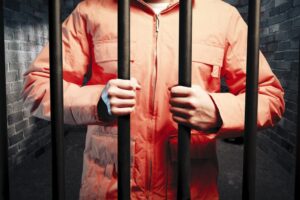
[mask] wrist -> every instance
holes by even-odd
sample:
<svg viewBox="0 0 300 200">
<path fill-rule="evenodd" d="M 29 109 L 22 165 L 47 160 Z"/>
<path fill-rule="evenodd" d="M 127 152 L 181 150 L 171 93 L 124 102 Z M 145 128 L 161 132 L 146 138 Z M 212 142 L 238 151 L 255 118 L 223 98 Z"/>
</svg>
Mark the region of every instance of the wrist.
<svg viewBox="0 0 300 200">
<path fill-rule="evenodd" d="M 214 124 L 211 130 L 215 132 L 216 132 L 221 128 L 223 124 L 223 120 L 222 119 L 218 108 L 211 95 L 209 95 L 214 106 L 215 119 L 216 119 Z"/>
<path fill-rule="evenodd" d="M 98 117 L 100 121 L 109 122 L 114 121 L 116 118 L 109 113 L 108 110 L 107 106 L 102 97 L 102 95 L 101 95 L 97 105 L 97 111 Z"/>
</svg>

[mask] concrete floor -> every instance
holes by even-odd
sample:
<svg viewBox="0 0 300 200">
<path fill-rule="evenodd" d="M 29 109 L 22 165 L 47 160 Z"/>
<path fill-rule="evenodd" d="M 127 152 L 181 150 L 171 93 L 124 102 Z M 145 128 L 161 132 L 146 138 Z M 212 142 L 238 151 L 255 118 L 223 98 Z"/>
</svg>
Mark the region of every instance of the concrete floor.
<svg viewBox="0 0 300 200">
<path fill-rule="evenodd" d="M 11 171 L 11 200 L 51 200 L 51 152 L 49 148 L 45 153 L 35 159 L 28 160 Z M 235 145 L 219 141 L 218 144 L 218 152 L 220 173 L 219 178 L 219 187 L 221 200 L 241 200 L 243 145 Z M 268 158 L 266 154 L 259 150 L 257 150 L 257 171 L 256 194 L 257 200 L 292 200 L 292 195 L 288 192 L 292 190 L 288 186 L 287 173 L 277 164 Z M 82 156 L 84 145 L 85 134 L 81 131 L 67 134 L 65 143 L 66 147 L 66 200 L 77 200 L 79 191 L 82 166 Z"/>
</svg>

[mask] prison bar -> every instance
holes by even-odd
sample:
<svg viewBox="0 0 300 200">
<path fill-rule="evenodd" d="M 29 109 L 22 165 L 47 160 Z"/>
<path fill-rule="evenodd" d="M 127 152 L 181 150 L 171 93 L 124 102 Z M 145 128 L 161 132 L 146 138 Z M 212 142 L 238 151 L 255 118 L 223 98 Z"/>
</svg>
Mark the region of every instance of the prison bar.
<svg viewBox="0 0 300 200">
<path fill-rule="evenodd" d="M 191 87 L 191 71 L 192 49 L 192 0 L 180 0 L 179 29 L 179 85 L 189 87 Z M 186 126 L 178 124 L 178 173 L 177 200 L 186 200 L 191 199 L 190 194 L 190 128 Z"/>
<path fill-rule="evenodd" d="M 123 200 L 130 200 L 130 115 L 118 117 L 118 199 Z M 130 0 L 119 0 L 118 3 L 118 78 L 123 79 L 130 80 Z"/>
<path fill-rule="evenodd" d="M 245 108 L 245 131 L 244 135 L 245 141 L 244 149 L 243 172 L 243 189 L 242 196 L 243 200 L 255 200 L 255 184 L 256 162 L 256 145 L 257 123 L 258 92 L 259 61 L 259 40 L 260 6 L 260 0 L 249 0 L 248 9 L 248 20 L 247 63 L 246 93 Z"/>
<path fill-rule="evenodd" d="M 52 199 L 57 200 L 63 200 L 65 196 L 65 190 L 64 167 L 64 142 L 63 99 L 63 92 L 62 69 L 62 40 L 61 17 L 61 0 L 50 0 L 49 3 L 49 36 L 50 70 L 50 82 L 51 112 L 52 152 Z"/>
<path fill-rule="evenodd" d="M 298 105 L 297 110 L 298 108 L 297 117 L 297 126 L 296 139 L 297 137 L 296 146 L 296 160 L 295 177 L 295 185 L 294 192 L 295 200 L 296 200 L 300 199 L 300 161 L 300 103 L 299 105 L 300 99 L 300 69 L 300 35 L 299 37 L 299 55 L 298 72 Z"/>
<path fill-rule="evenodd" d="M 2 97 L 0 99 L 0 108 L 1 112 L 0 117 L 0 200 L 8 200 L 9 198 L 9 180 L 8 159 L 8 154 L 7 131 L 7 116 L 6 93 L 5 60 L 5 54 L 4 31 L 4 5 L 2 0 L 0 2 L 0 93 Z"/>
</svg>

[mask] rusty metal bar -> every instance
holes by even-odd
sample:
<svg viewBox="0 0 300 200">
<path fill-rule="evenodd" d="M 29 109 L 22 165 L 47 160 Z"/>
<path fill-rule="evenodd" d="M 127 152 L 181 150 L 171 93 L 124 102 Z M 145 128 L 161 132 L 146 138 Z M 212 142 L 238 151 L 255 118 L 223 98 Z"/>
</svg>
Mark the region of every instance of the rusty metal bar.
<svg viewBox="0 0 300 200">
<path fill-rule="evenodd" d="M 61 16 L 61 0 L 49 0 L 49 42 L 50 64 L 50 80 L 51 114 L 52 145 L 52 200 L 63 200 L 65 197 L 65 189 L 64 156 L 64 128 L 63 105 L 63 97 L 62 62 L 62 39 Z"/>
<path fill-rule="evenodd" d="M 191 71 L 192 49 L 192 0 L 180 0 L 180 16 L 179 22 L 180 26 L 179 31 L 179 85 L 191 87 Z M 182 200 L 186 200 L 191 199 L 190 194 L 190 128 L 182 125 L 178 125 L 178 178 L 177 199 Z"/>
<path fill-rule="evenodd" d="M 10 195 L 9 194 L 9 178 L 8 161 L 8 157 L 7 126 L 7 115 L 6 92 L 6 80 L 5 73 L 6 75 L 5 64 L 5 53 L 4 30 L 4 6 L 3 1 L 0 1 L 0 95 L 2 96 L 0 99 L 0 108 L 1 112 L 0 117 L 0 200 L 8 200 Z"/>
<path fill-rule="evenodd" d="M 118 199 L 125 200 L 130 200 L 130 115 L 125 116 L 118 117 Z M 119 0 L 118 3 L 118 79 L 130 79 L 130 0 Z"/>
<path fill-rule="evenodd" d="M 243 200 L 255 200 L 255 185 L 256 163 L 256 145 L 257 123 L 258 92 L 259 61 L 259 36 L 260 14 L 260 0 L 250 0 L 248 6 L 248 30 L 247 69 L 246 92 L 245 122 L 245 138 L 243 170 Z"/>
</svg>

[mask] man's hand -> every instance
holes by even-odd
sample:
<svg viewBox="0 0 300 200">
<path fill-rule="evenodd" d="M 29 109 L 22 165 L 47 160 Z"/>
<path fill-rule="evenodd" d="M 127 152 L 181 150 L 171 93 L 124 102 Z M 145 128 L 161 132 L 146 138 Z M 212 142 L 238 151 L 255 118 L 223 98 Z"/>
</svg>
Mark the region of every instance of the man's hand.
<svg viewBox="0 0 300 200">
<path fill-rule="evenodd" d="M 135 78 L 130 79 L 132 80 L 114 79 L 112 79 L 107 83 L 105 88 L 103 89 L 100 100 L 98 104 L 98 113 L 100 118 L 105 119 L 109 119 L 129 114 L 134 110 L 136 103 L 136 90 L 139 90 L 141 87 Z"/>
<path fill-rule="evenodd" d="M 217 128 L 221 127 L 222 123 L 221 116 L 220 118 L 219 112 L 213 101 L 207 92 L 198 85 L 195 85 L 190 88 L 182 86 L 175 86 L 170 89 L 171 96 L 170 101 L 170 110 L 173 116 L 173 120 L 178 123 L 182 124 L 194 129 L 208 132 L 212 131 Z"/>
</svg>

